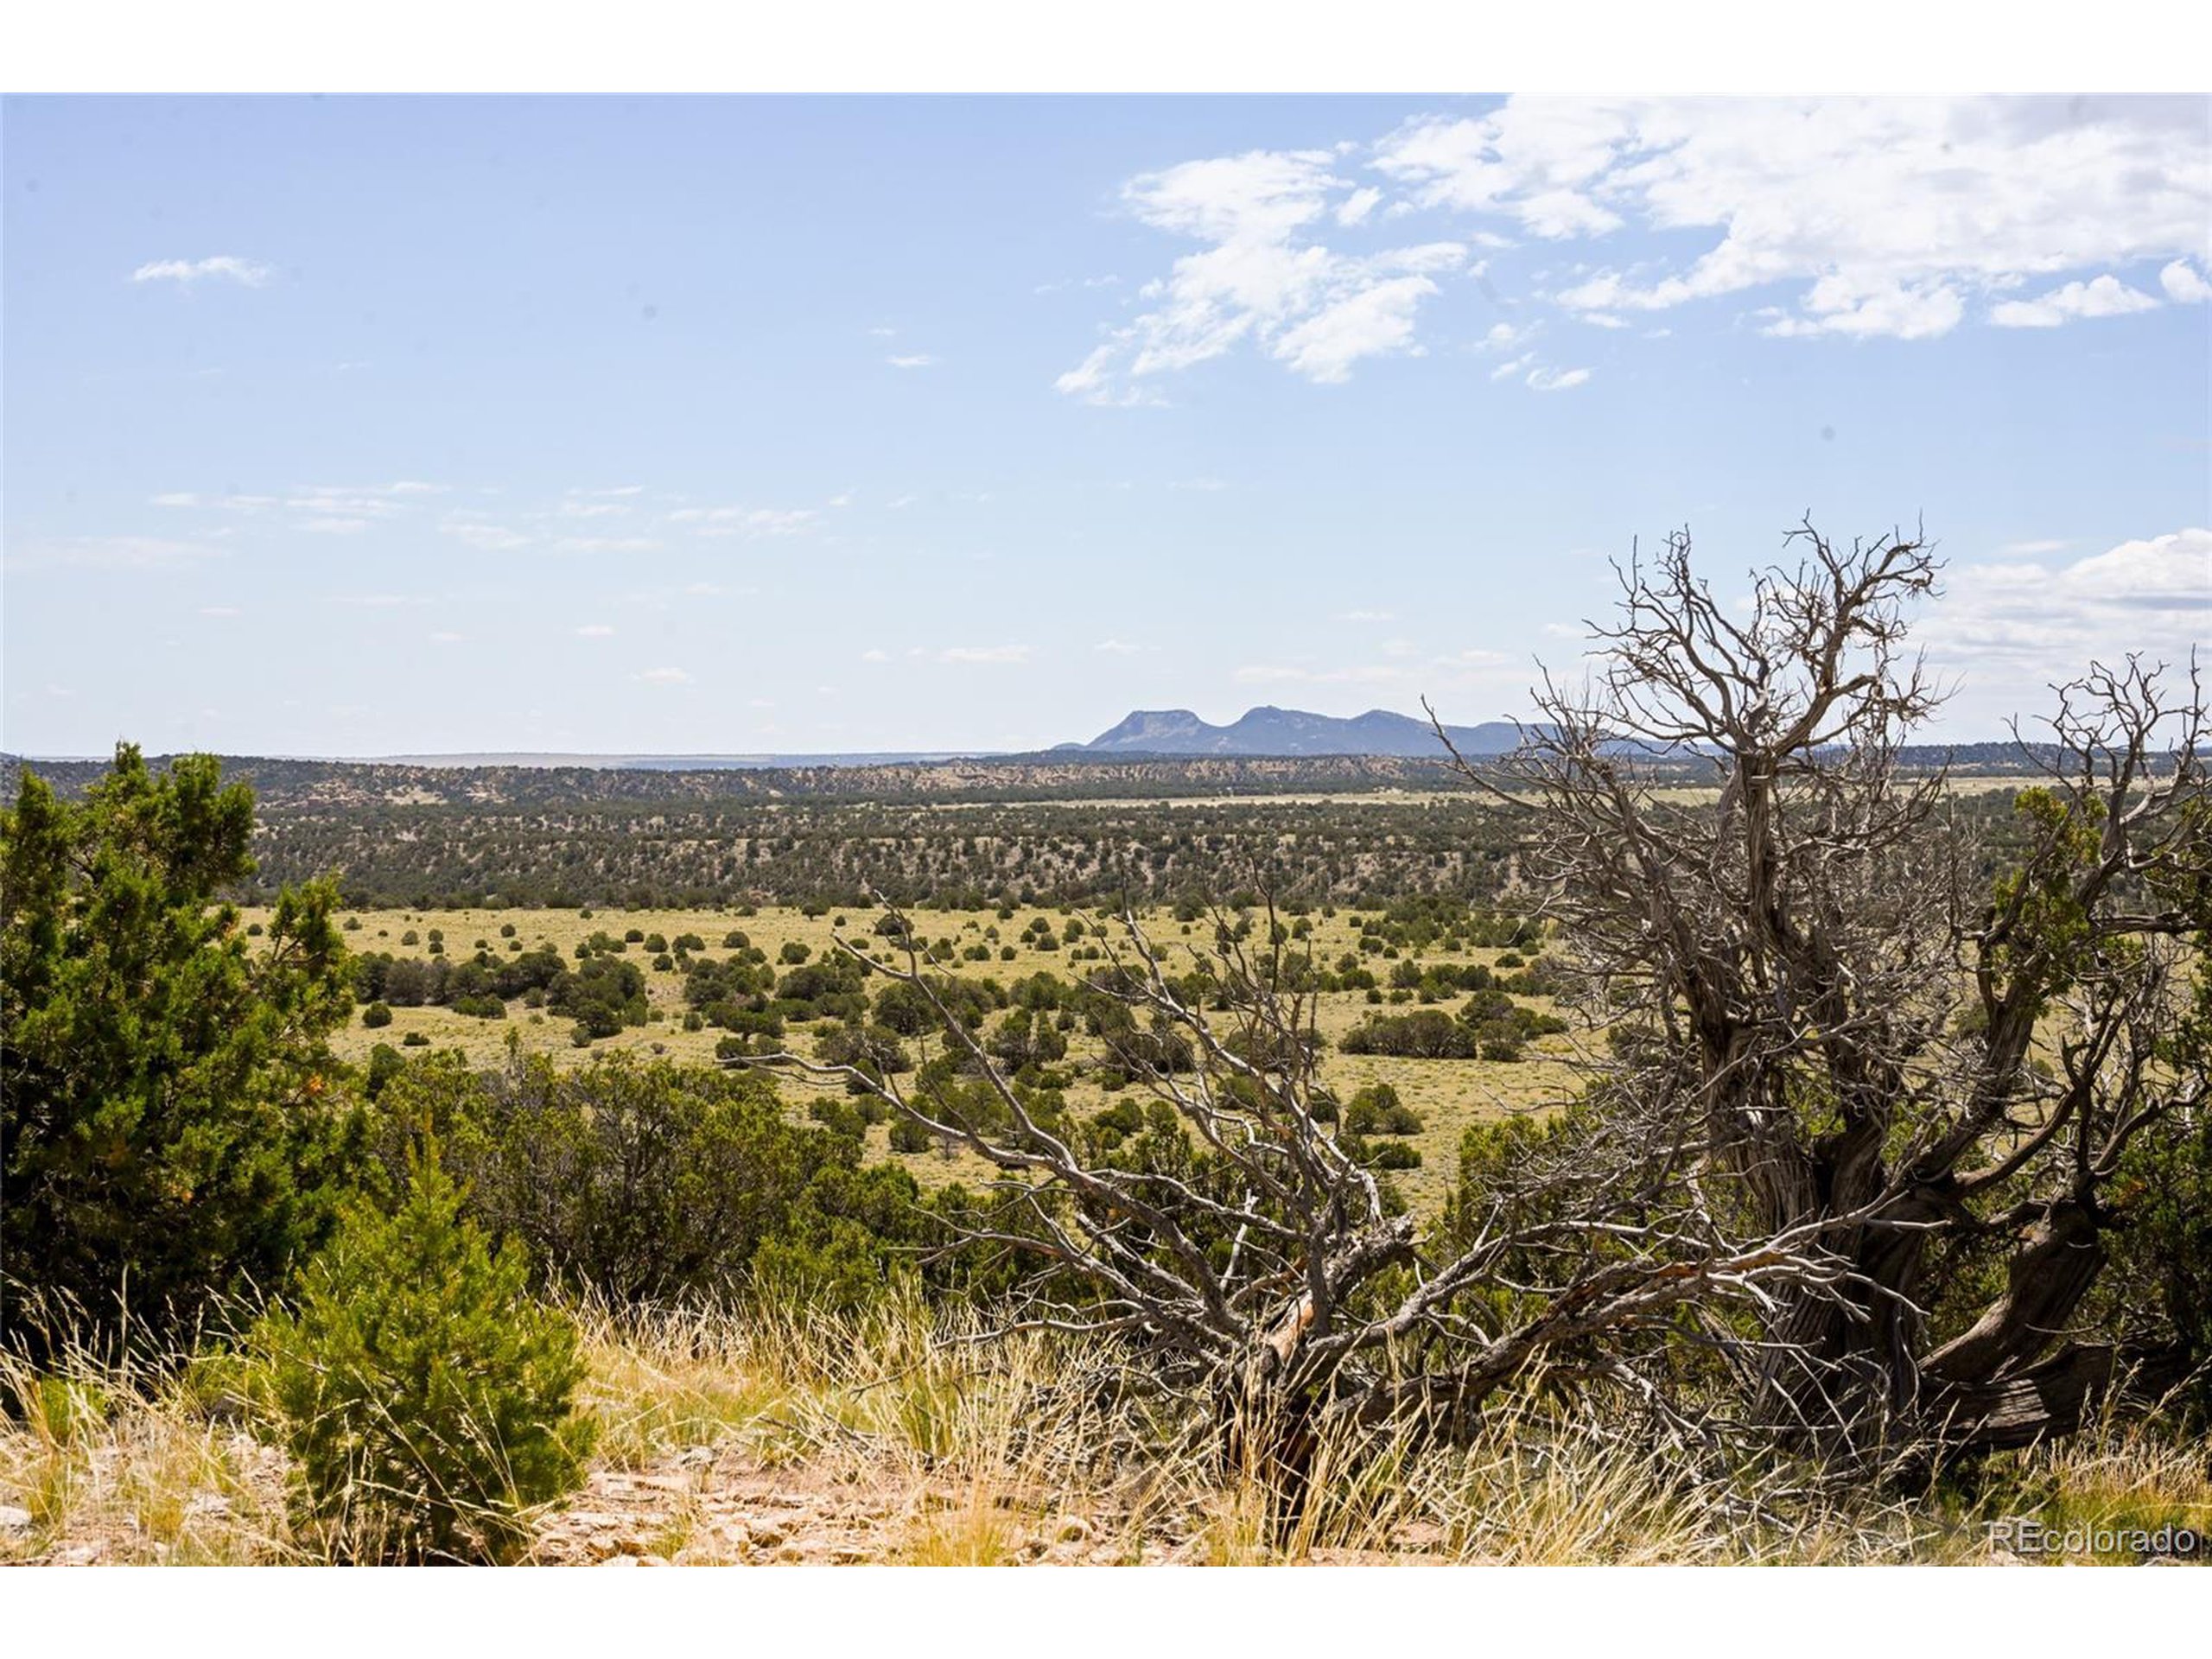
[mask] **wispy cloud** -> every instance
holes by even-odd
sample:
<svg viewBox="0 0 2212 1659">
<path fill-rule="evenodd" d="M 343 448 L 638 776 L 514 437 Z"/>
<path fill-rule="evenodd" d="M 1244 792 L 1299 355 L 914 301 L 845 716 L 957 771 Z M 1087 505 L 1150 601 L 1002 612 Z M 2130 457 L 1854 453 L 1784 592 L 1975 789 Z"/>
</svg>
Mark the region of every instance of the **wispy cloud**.
<svg viewBox="0 0 2212 1659">
<path fill-rule="evenodd" d="M 611 625 L 594 623 L 580 626 L 574 630 L 577 637 L 588 639 L 599 639 L 611 637 L 617 632 Z"/>
<path fill-rule="evenodd" d="M 917 370 L 937 365 L 941 359 L 926 353 L 904 355 L 893 355 L 885 359 L 889 365 L 900 370 Z"/>
<path fill-rule="evenodd" d="M 1532 389 L 1540 391 L 1552 391 L 1570 390 L 1587 383 L 1591 378 L 1591 372 L 1585 367 L 1561 371 L 1546 367 L 1540 367 L 1530 371 L 1524 383 Z"/>
<path fill-rule="evenodd" d="M 1334 171 L 1334 151 L 1255 151 L 1185 163 L 1133 179 L 1122 190 L 1122 203 L 1139 222 L 1200 245 L 1139 293 L 1149 307 L 1054 382 L 1060 392 L 1103 404 L 1145 401 L 1148 378 L 1182 371 L 1249 344 L 1303 377 L 1324 383 L 1341 382 L 1364 359 L 1417 352 L 1414 327 L 1421 306 L 1440 291 L 1435 278 L 1465 264 L 1467 250 L 1459 242 L 1437 242 L 1356 255 L 1334 251 L 1317 238 L 1340 221 L 1332 202 L 1356 193 Z"/>
<path fill-rule="evenodd" d="M 1156 401 L 1160 378 L 1239 349 L 1256 351 L 1314 380 L 1339 380 L 1371 357 L 1418 353 L 1420 322 L 1446 274 L 1480 275 L 1469 247 L 1553 243 L 1602 251 L 1624 227 L 1662 234 L 1669 252 L 1625 266 L 1566 258 L 1560 286 L 1535 296 L 1603 329 L 1699 302 L 1764 295 L 1751 319 L 1773 337 L 1936 339 L 1978 313 L 1999 326 L 2043 327 L 2147 310 L 2163 302 L 2126 270 L 2159 262 L 2157 290 L 2174 304 L 2212 299 L 2203 231 L 2212 197 L 2204 101 L 2183 98 L 1514 98 L 1482 117 L 1421 116 L 1366 143 L 1192 160 L 1130 180 L 1122 201 L 1137 221 L 1198 245 L 1137 291 L 1145 308 L 1106 327 L 1102 341 L 1055 383 L 1062 392 L 1102 404 Z M 1346 249 L 1418 219 L 1442 238 L 1362 252 Z M 1535 388 L 1565 390 L 1570 369 Z"/>
<path fill-rule="evenodd" d="M 707 508 L 682 508 L 668 514 L 669 522 L 690 526 L 695 534 L 711 537 L 772 537 L 795 535 L 812 528 L 820 515 L 813 509 L 771 509 L 733 505 Z"/>
<path fill-rule="evenodd" d="M 988 646 L 960 645 L 944 648 L 933 653 L 933 661 L 947 664 L 1017 664 L 1027 663 L 1033 653 L 1033 647 L 1027 645 L 1003 645 Z"/>
<path fill-rule="evenodd" d="M 170 259 L 150 262 L 136 268 L 130 279 L 134 283 L 173 282 L 187 287 L 207 279 L 227 280 L 249 287 L 260 287 L 274 274 L 271 266 L 232 255 L 219 255 L 198 260 Z"/>
<path fill-rule="evenodd" d="M 663 685 L 676 685 L 687 684 L 692 682 L 692 676 L 682 668 L 665 666 L 645 670 L 634 676 L 638 680 L 647 683 Z"/>
</svg>

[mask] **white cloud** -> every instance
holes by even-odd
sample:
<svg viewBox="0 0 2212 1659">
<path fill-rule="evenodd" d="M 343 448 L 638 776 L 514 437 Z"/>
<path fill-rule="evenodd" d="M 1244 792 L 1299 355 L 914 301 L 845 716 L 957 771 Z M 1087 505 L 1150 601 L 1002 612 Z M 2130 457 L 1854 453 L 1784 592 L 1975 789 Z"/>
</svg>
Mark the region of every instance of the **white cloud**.
<svg viewBox="0 0 2212 1659">
<path fill-rule="evenodd" d="M 1312 379 L 1339 382 L 1363 359 L 1413 350 L 1414 321 L 1421 303 L 1438 292 L 1433 276 L 1465 264 L 1467 250 L 1459 242 L 1431 243 L 1358 257 L 1338 253 L 1312 238 L 1331 221 L 1352 225 L 1367 216 L 1361 191 L 1332 174 L 1332 151 L 1255 151 L 1185 163 L 1133 179 L 1122 192 L 1124 204 L 1142 224 L 1197 241 L 1200 250 L 1173 261 L 1168 275 L 1139 289 L 1149 307 L 1054 382 L 1061 392 L 1104 404 L 1157 400 L 1141 382 L 1180 371 L 1249 344 Z"/>
<path fill-rule="evenodd" d="M 389 519 L 404 516 L 413 511 L 406 498 L 436 493 L 435 486 L 403 482 L 396 485 L 358 486 L 308 486 L 282 501 L 285 508 L 323 518 Z M 252 512 L 270 504 L 268 498 L 232 496 L 223 498 L 217 505 Z"/>
<path fill-rule="evenodd" d="M 203 606 L 199 608 L 199 614 L 204 617 L 220 620 L 235 619 L 242 613 L 238 607 L 223 605 Z"/>
<path fill-rule="evenodd" d="M 1625 328 L 1629 326 L 1624 319 L 1602 311 L 1589 311 L 1580 315 L 1579 320 L 1585 323 L 1611 330 Z"/>
<path fill-rule="evenodd" d="M 2158 300 L 2126 286 L 2109 273 L 2087 282 L 2071 282 L 2031 300 L 2006 302 L 1993 307 L 1989 319 L 1996 326 L 2015 327 L 2055 327 L 2070 320 L 2120 315 L 2158 308 Z"/>
<path fill-rule="evenodd" d="M 1719 238 L 1686 265 L 1599 270 L 1554 297 L 1572 310 L 1649 311 L 1778 284 L 1796 284 L 1801 305 L 1769 332 L 1930 338 L 1958 326 L 1971 295 L 1999 295 L 2038 276 L 2111 272 L 2135 261 L 2206 257 L 2212 175 L 2206 104 L 2201 99 L 1516 99 L 1483 118 L 1417 119 L 1382 142 L 1374 164 L 1428 209 L 1510 218 L 1539 238 L 1591 238 L 1631 220 L 1661 232 L 1717 231 Z"/>
<path fill-rule="evenodd" d="M 2212 283 L 2186 261 L 2177 259 L 2162 268 L 2159 273 L 2159 281 L 2168 298 L 2177 303 L 2194 303 L 2212 300 Z"/>
<path fill-rule="evenodd" d="M 327 517 L 305 520 L 297 526 L 302 531 L 311 533 L 346 535 L 358 534 L 368 528 L 368 520 L 359 518 L 332 518 Z"/>
<path fill-rule="evenodd" d="M 935 661 L 949 664 L 1017 664 L 1028 662 L 1033 648 L 1025 644 L 992 646 L 957 646 L 945 648 L 935 653 Z"/>
<path fill-rule="evenodd" d="M 465 642 L 465 636 L 460 632 L 445 630 L 431 632 L 427 637 L 429 643 L 437 644 L 454 644 Z"/>
<path fill-rule="evenodd" d="M 619 501 L 572 499 L 562 502 L 556 510 L 560 516 L 578 518 L 599 518 L 625 515 L 631 510 L 627 505 Z"/>
<path fill-rule="evenodd" d="M 264 285 L 273 273 L 270 266 L 226 254 L 193 261 L 175 259 L 156 261 L 143 264 L 133 271 L 130 280 L 135 283 L 173 281 L 188 287 L 206 278 L 224 278 L 251 288 Z"/>
<path fill-rule="evenodd" d="M 573 630 L 578 638 L 596 639 L 612 637 L 617 631 L 610 625 L 594 623 L 581 626 Z"/>
<path fill-rule="evenodd" d="M 691 683 L 692 677 L 685 670 L 675 667 L 658 667 L 644 671 L 634 677 L 638 681 L 652 684 L 677 685 Z"/>
<path fill-rule="evenodd" d="M 1965 708 L 1953 710 L 1948 723 L 1995 728 L 2003 716 L 2038 712 L 2049 703 L 2041 688 L 2085 669 L 2092 659 L 2114 664 L 2133 651 L 2178 666 L 2203 645 L 2212 614 L 2212 529 L 2191 528 L 2128 542 L 2056 567 L 2012 560 L 1952 568 L 1944 575 L 1945 597 L 1920 620 L 1916 634 L 1938 669 L 1965 675 Z"/>
<path fill-rule="evenodd" d="M 2062 575 L 2070 591 L 2094 601 L 2159 610 L 2194 610 L 2200 624 L 2212 620 L 2212 531 L 2199 527 L 2144 540 L 2130 541 L 2069 566 Z"/>
<path fill-rule="evenodd" d="M 915 370 L 936 365 L 941 360 L 935 356 L 925 353 L 907 355 L 893 355 L 885 359 L 889 365 L 902 370 Z"/>
<path fill-rule="evenodd" d="M 696 534 L 710 537 L 774 537 L 797 534 L 811 528 L 819 515 L 815 510 L 780 510 L 738 506 L 683 508 L 668 514 L 670 522 L 691 525 Z"/>
<path fill-rule="evenodd" d="M 1587 382 L 1591 377 L 1591 372 L 1584 367 L 1561 371 L 1546 367 L 1538 367 L 1529 373 L 1525 384 L 1532 389 L 1540 391 L 1553 391 L 1573 389 Z"/>
<path fill-rule="evenodd" d="M 868 663 L 879 664 L 889 662 L 890 658 L 888 653 L 880 649 L 871 649 L 861 653 L 861 660 Z"/>
<path fill-rule="evenodd" d="M 1420 302 L 1439 292 L 1436 284 L 1427 277 L 1408 275 L 1356 289 L 1281 335 L 1271 353 L 1294 371 L 1322 384 L 1343 383 L 1362 358 L 1402 353 L 1414 347 L 1414 326 Z"/>
<path fill-rule="evenodd" d="M 1535 361 L 1534 353 L 1525 353 L 1500 364 L 1491 371 L 1490 378 L 1494 382 L 1517 377 Z"/>
<path fill-rule="evenodd" d="M 1100 641 L 1093 648 L 1095 652 L 1115 655 L 1125 655 L 1140 653 L 1145 647 L 1109 638 Z"/>
<path fill-rule="evenodd" d="M 1370 187 L 1356 190 L 1334 209 L 1334 217 L 1338 224 L 1349 226 L 1363 222 L 1382 200 L 1382 193 L 1379 188 Z"/>
</svg>

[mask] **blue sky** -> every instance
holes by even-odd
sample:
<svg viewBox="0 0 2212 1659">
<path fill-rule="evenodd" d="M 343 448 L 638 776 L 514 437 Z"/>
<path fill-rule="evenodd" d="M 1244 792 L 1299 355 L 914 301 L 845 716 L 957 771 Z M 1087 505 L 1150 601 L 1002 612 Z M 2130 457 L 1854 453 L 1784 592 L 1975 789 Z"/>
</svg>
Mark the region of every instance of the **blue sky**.
<svg viewBox="0 0 2212 1659">
<path fill-rule="evenodd" d="M 1535 660 L 1569 668 L 1611 589 L 1606 558 L 1687 523 L 1716 586 L 1736 589 L 1802 514 L 1843 537 L 1922 519 L 1952 563 L 1920 635 L 1956 690 L 1945 733 L 1981 738 L 2095 653 L 2185 654 L 2212 626 L 2212 120 L 2204 100 L 1820 102 L 1437 99 L 11 99 L 4 108 L 4 744 L 31 753 L 99 753 L 121 735 L 152 747 L 308 754 L 530 749 L 647 752 L 1026 747 L 1095 734 L 1133 707 L 1418 709 L 1466 721 L 1522 711 Z"/>
</svg>

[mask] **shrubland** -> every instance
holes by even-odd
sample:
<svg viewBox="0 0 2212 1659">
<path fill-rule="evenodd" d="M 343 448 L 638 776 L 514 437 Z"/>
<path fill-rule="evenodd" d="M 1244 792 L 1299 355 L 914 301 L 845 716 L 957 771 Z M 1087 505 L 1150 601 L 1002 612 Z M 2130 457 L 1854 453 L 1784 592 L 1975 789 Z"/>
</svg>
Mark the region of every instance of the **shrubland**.
<svg viewBox="0 0 2212 1659">
<path fill-rule="evenodd" d="M 190 1559 L 563 1559 L 600 1552 L 607 1504 L 653 1521 L 617 1553 L 753 1560 L 797 1546 L 747 1496 L 788 1495 L 857 1558 L 1944 1560 L 1986 1552 L 1980 1521 L 2014 1514 L 2206 1527 L 2202 1409 L 2212 881 L 2198 697 L 2143 664 L 2093 671 L 2062 695 L 2050 774 L 2005 803 L 2006 834 L 1895 758 L 1934 700 L 1902 652 L 1902 607 L 1932 580 L 1926 550 L 1894 537 L 1767 574 L 1745 616 L 1715 607 L 1675 543 L 1651 571 L 1631 568 L 1598 679 L 1547 695 L 1544 723 L 1501 779 L 1486 833 L 1516 870 L 1510 907 L 1419 888 L 1325 936 L 1317 894 L 1185 893 L 1151 916 L 1017 915 L 1012 892 L 969 934 L 887 891 L 820 943 L 603 924 L 563 950 L 428 927 L 420 957 L 351 952 L 328 887 L 283 889 L 256 937 L 232 903 L 254 877 L 251 799 L 200 760 L 151 774 L 131 749 L 78 802 L 26 773 L 5 823 L 6 1483 L 14 1552 Z M 1383 1078 L 1339 1087 L 1339 1055 L 1517 1068 L 1558 1009 L 1582 1021 L 1581 1059 L 1551 1107 L 1469 1128 L 1439 1205 L 1407 1201 L 1427 1113 Z M 518 1007 L 574 1023 L 569 1064 L 511 1035 L 497 1059 L 378 1047 L 356 1068 L 330 1044 L 355 997 L 386 1009 Z M 598 1051 L 639 1005 L 682 1012 L 721 1063 Z M 876 1142 L 960 1151 L 969 1179 L 926 1188 Z M 1710 792 L 1680 789 L 1683 753 L 1713 773 Z M 1364 1010 L 1330 1038 L 1323 1004 Z"/>
</svg>

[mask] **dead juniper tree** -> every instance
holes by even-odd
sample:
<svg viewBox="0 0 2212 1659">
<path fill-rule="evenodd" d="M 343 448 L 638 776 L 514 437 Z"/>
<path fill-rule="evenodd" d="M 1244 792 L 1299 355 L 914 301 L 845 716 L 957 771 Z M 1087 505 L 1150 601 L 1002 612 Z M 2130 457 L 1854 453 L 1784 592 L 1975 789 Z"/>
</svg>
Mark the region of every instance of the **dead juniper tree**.
<svg viewBox="0 0 2212 1659">
<path fill-rule="evenodd" d="M 963 1236 L 1026 1253 L 1050 1272 L 1008 1325 L 1114 1335 L 1131 1356 L 1135 1378 L 1183 1407 L 1182 1421 L 1226 1464 L 1255 1470 L 1296 1503 L 1320 1438 L 1334 1429 L 1464 1437 L 1489 1397 L 1548 1365 L 1655 1393 L 1633 1358 L 1690 1303 L 1777 1308 L 1838 1295 L 1842 1270 L 1817 1242 L 1825 1223 L 1747 1228 L 1678 1177 L 1699 1150 L 1604 1127 L 1580 1143 L 1555 1146 L 1492 1191 L 1462 1197 L 1453 1230 L 1427 1236 L 1338 1129 L 1338 1109 L 1319 1074 L 1311 959 L 1270 922 L 1268 942 L 1249 950 L 1229 926 L 1170 957 L 1125 910 L 1119 938 L 1082 993 L 1100 1043 L 1152 1103 L 1144 1131 L 1113 1145 L 1019 1080 L 971 1023 L 954 978 L 930 969 L 901 918 L 879 925 L 906 943 L 901 961 L 871 960 L 872 970 L 926 997 L 938 1027 L 912 1073 L 784 1055 L 753 1061 L 845 1084 L 995 1168 L 987 1204 L 965 1217 Z"/>
<path fill-rule="evenodd" d="M 2119 1385 L 2155 1391 L 2198 1357 L 2181 1338 L 2189 1312 L 2127 1290 L 2108 1270 L 2134 1222 L 2154 1207 L 2160 1159 L 2206 1156 L 2205 957 L 2212 874 L 2200 689 L 2133 658 L 2062 687 L 2035 781 L 1995 838 L 1968 832 L 1967 803 L 1945 775 L 1901 766 L 1899 747 L 1937 708 L 1938 692 L 1906 645 L 1905 607 L 1934 593 L 1938 566 L 1925 542 L 1895 535 L 1841 549 L 1806 527 L 1791 535 L 1800 562 L 1756 575 L 1748 610 L 1733 610 L 1693 574 L 1688 534 L 1621 569 L 1618 620 L 1594 628 L 1592 675 L 1573 689 L 1548 679 L 1521 752 L 1499 766 L 1461 769 L 1530 819 L 1522 869 L 1563 938 L 1581 998 L 1622 1057 L 1607 1089 L 1635 1102 L 1656 1147 L 1699 1149 L 1679 1170 L 1733 1235 L 1787 1236 L 1842 1270 L 1834 1280 L 1777 1281 L 1758 1309 L 1758 1339 L 1732 1351 L 1752 1418 L 1827 1451 L 2009 1447 L 2071 1430 Z M 1719 796 L 1685 799 L 1683 764 L 1705 766 Z"/>
</svg>

